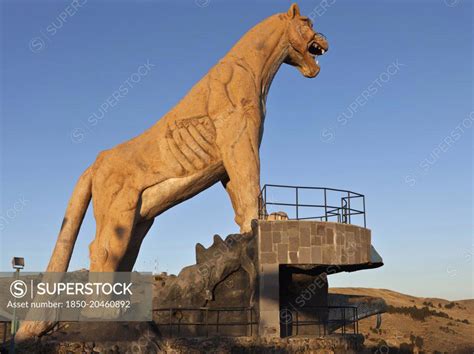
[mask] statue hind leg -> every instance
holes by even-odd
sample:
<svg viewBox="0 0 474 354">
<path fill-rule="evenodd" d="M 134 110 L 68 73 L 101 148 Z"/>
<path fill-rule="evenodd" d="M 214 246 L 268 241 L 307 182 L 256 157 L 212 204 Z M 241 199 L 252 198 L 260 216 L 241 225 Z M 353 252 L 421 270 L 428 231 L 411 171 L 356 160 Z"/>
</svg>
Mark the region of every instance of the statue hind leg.
<svg viewBox="0 0 474 354">
<path fill-rule="evenodd" d="M 119 193 L 112 193 L 106 197 L 104 195 L 98 196 L 94 202 L 94 213 L 96 217 L 97 226 L 95 239 L 90 245 L 90 272 L 105 272 L 126 271 L 125 263 L 127 252 L 134 241 L 133 240 L 136 221 L 139 208 L 138 201 L 138 194 L 128 189 L 123 188 Z"/>
</svg>

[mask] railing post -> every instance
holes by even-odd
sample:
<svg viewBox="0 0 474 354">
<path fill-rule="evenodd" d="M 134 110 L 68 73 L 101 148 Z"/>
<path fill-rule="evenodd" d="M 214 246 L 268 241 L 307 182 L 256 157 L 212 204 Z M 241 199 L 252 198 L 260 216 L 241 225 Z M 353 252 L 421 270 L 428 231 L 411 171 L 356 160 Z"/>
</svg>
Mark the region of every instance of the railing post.
<svg viewBox="0 0 474 354">
<path fill-rule="evenodd" d="M 345 223 L 346 215 L 344 214 L 346 214 L 344 202 L 344 197 L 341 197 L 341 218 L 340 222 L 343 223 Z"/>
<path fill-rule="evenodd" d="M 327 327 L 329 323 L 330 311 L 330 310 L 328 307 L 327 314 L 327 320 L 326 317 L 323 323 L 323 326 L 324 336 L 327 335 Z"/>
<path fill-rule="evenodd" d="M 296 217 L 297 221 L 299 219 L 298 210 L 298 203 L 299 205 L 298 196 L 298 187 L 296 187 Z"/>
<path fill-rule="evenodd" d="M 351 199 L 350 192 L 348 192 L 348 208 L 349 216 L 349 220 L 348 224 L 351 224 L 351 207 L 350 203 Z"/>
<path fill-rule="evenodd" d="M 265 184 L 264 189 L 264 200 L 263 207 L 264 219 L 268 218 L 267 217 L 267 212 L 266 208 L 267 200 L 267 187 Z"/>
<path fill-rule="evenodd" d="M 352 308 L 354 322 L 353 323 L 353 331 L 355 335 L 356 333 L 356 325 L 357 321 L 356 312 L 356 308 L 354 308 L 356 307 Z"/>
<path fill-rule="evenodd" d="M 365 202 L 365 196 L 362 197 L 363 201 L 363 207 L 364 223 L 364 228 L 366 228 L 366 217 Z"/>
<path fill-rule="evenodd" d="M 208 321 L 208 308 L 206 308 L 205 311 L 205 317 L 206 321 L 205 319 L 206 332 L 206 336 L 207 338 L 209 334 Z"/>
<path fill-rule="evenodd" d="M 253 337 L 253 309 L 251 306 L 250 311 L 250 336 Z"/>
<path fill-rule="evenodd" d="M 343 322 L 342 330 L 344 336 L 346 331 L 345 327 L 346 323 L 345 322 L 345 308 L 343 307 L 341 308 L 342 316 L 342 324 Z"/>
<path fill-rule="evenodd" d="M 356 318 L 355 316 L 356 320 L 356 334 L 360 333 L 358 331 L 358 309 L 356 306 L 355 311 L 355 312 Z"/>
<path fill-rule="evenodd" d="M 328 189 L 324 188 L 324 199 L 325 215 L 325 219 L 326 223 L 328 221 L 327 208 L 327 190 Z"/>
<path fill-rule="evenodd" d="M 262 208 L 261 207 L 262 201 L 261 203 L 262 197 L 261 191 L 258 197 L 258 219 L 261 219 L 262 217 L 261 212 Z"/>
<path fill-rule="evenodd" d="M 294 326 L 293 326 L 293 322 L 291 327 L 295 327 L 295 334 L 296 336 L 299 335 L 299 313 L 296 309 L 296 322 Z"/>
<path fill-rule="evenodd" d="M 171 339 L 172 337 L 172 310 L 170 307 L 169 312 L 169 333 Z"/>
</svg>

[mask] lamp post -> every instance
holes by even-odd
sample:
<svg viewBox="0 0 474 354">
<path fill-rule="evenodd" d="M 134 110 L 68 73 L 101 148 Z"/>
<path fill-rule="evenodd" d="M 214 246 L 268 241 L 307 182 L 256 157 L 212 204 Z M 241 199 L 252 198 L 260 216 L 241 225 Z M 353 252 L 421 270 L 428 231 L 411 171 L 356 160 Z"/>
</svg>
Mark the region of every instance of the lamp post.
<svg viewBox="0 0 474 354">
<path fill-rule="evenodd" d="M 15 351 L 15 344 L 14 339 L 16 332 L 18 328 L 18 322 L 16 319 L 16 308 L 14 308 L 13 311 L 13 316 L 11 326 L 11 334 L 10 353 L 14 353 Z M 20 257 L 13 257 L 12 262 L 12 266 L 14 270 L 15 268 L 14 276 L 15 280 L 19 280 L 20 270 L 24 268 L 25 262 L 24 263 L 24 258 Z"/>
</svg>

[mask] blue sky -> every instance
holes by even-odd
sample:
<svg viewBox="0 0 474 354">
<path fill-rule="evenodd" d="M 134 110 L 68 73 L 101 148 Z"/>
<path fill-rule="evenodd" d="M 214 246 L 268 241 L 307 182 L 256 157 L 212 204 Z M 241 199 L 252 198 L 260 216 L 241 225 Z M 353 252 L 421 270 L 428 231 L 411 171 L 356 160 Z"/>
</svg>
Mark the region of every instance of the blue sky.
<svg viewBox="0 0 474 354">
<path fill-rule="evenodd" d="M 474 114 L 472 88 L 472 4 L 466 0 L 400 1 L 299 1 L 301 12 L 314 18 L 315 28 L 327 36 L 331 50 L 320 59 L 321 71 L 316 79 L 306 79 L 294 68 L 283 65 L 273 83 L 268 99 L 265 133 L 261 149 L 262 182 L 346 188 L 366 195 L 368 228 L 372 229 L 373 243 L 385 261 L 384 268 L 330 276 L 330 285 L 387 288 L 415 295 L 456 299 L 473 297 L 473 228 L 472 179 Z M 80 173 L 95 160 L 97 153 L 143 132 L 172 107 L 231 47 L 248 29 L 268 16 L 289 9 L 289 1 L 232 1 L 216 0 L 155 1 L 38 1 L 1 0 L 1 208 L 0 213 L 1 271 L 9 271 L 11 256 L 25 256 L 28 271 L 44 270 L 54 245 L 68 199 Z M 159 217 L 144 242 L 135 269 L 164 271 L 175 272 L 194 261 L 194 246 L 197 241 L 209 246 L 213 234 L 226 235 L 237 231 L 229 199 L 221 186 L 217 185 Z M 71 270 L 88 266 L 88 245 L 94 236 L 94 223 L 90 208 L 80 233 L 71 264 Z M 126 82 L 128 92 L 111 106 L 104 102 Z M 92 115 L 102 116 L 93 124 L 87 119 Z"/>
</svg>

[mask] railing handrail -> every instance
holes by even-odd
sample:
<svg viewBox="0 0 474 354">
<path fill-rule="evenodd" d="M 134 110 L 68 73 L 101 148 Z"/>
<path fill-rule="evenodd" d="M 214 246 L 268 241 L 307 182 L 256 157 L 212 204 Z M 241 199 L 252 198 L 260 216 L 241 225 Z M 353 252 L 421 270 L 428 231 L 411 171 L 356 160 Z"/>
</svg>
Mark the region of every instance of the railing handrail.
<svg viewBox="0 0 474 354">
<path fill-rule="evenodd" d="M 307 306 L 296 308 L 293 306 L 283 306 L 281 308 L 295 313 L 294 320 L 290 323 L 295 326 L 295 334 L 299 335 L 299 327 L 315 325 L 323 325 L 324 334 L 328 333 L 328 327 L 332 324 L 340 325 L 334 330 L 340 329 L 344 336 L 347 332 L 347 325 L 353 325 L 353 334 L 358 334 L 358 306 L 343 305 L 341 306 L 327 305 L 329 306 Z M 319 318 L 311 319 L 300 319 L 299 315 L 304 314 L 305 310 L 323 310 L 327 311 L 328 318 L 323 319 Z M 330 318 L 330 310 L 339 310 L 343 310 L 341 314 L 341 318 Z M 352 316 L 349 314 L 346 315 L 346 310 L 352 310 Z M 287 321 L 287 332 L 288 334 L 289 323 Z M 332 313 L 338 315 L 338 311 Z"/>
<path fill-rule="evenodd" d="M 363 197 L 364 195 L 359 193 L 348 190 L 343 189 L 339 189 L 328 187 L 324 187 L 304 186 L 284 185 L 276 184 L 265 184 L 262 188 L 262 190 L 266 187 L 290 188 L 306 189 L 325 190 L 340 192 L 343 192 L 353 194 L 356 196 Z"/>
<path fill-rule="evenodd" d="M 307 309 L 344 309 L 355 309 L 359 308 L 357 306 L 343 305 L 339 306 L 333 305 L 329 305 L 327 306 L 306 306 L 300 307 L 296 309 L 293 307 L 291 307 L 295 311 Z M 290 307 L 282 306 L 285 308 L 290 308 Z"/>
<path fill-rule="evenodd" d="M 256 312 L 254 307 L 217 307 L 213 308 L 209 307 L 170 307 L 166 308 L 156 308 L 151 310 L 154 312 L 163 312 L 168 313 L 168 320 L 163 323 L 157 323 L 158 326 L 167 326 L 169 336 L 173 338 L 173 329 L 177 329 L 177 335 L 179 336 L 181 327 L 192 326 L 204 326 L 206 333 L 206 337 L 208 337 L 210 329 L 216 328 L 216 335 L 219 334 L 219 327 L 238 326 L 245 326 L 247 335 L 253 336 L 253 327 L 258 325 Z M 182 317 L 173 321 L 173 315 L 180 311 L 183 312 L 189 312 L 198 311 L 205 315 L 205 321 L 187 321 L 189 320 L 182 321 Z M 239 311 L 248 318 L 245 322 L 234 322 L 230 321 L 222 322 L 219 317 L 220 312 L 234 312 Z M 216 321 L 209 321 L 209 312 L 217 312 Z"/>
<path fill-rule="evenodd" d="M 164 307 L 162 308 L 156 308 L 152 309 L 153 312 L 158 311 L 182 310 L 191 311 L 199 311 L 203 310 L 214 311 L 235 311 L 252 310 L 255 308 L 253 307 L 213 307 L 215 308 L 207 307 Z"/>
<path fill-rule="evenodd" d="M 258 202 L 259 215 L 259 219 L 265 219 L 268 215 L 266 208 L 269 205 L 276 205 L 296 208 L 296 220 L 311 219 L 316 219 L 328 221 L 329 218 L 337 217 L 337 221 L 343 223 L 348 224 L 352 223 L 351 216 L 363 215 L 363 227 L 366 227 L 365 195 L 345 189 L 340 189 L 325 187 L 300 186 L 276 184 L 265 184 L 261 189 Z M 295 190 L 295 203 L 270 201 L 267 200 L 267 189 L 271 188 L 283 188 Z M 315 204 L 300 203 L 300 190 L 316 190 L 324 192 L 324 202 Z M 320 216 L 302 217 L 299 214 L 300 208 L 318 208 L 324 210 L 324 214 Z M 339 193 L 338 198 L 340 198 L 341 206 L 336 206 L 328 204 L 328 194 L 332 192 L 335 193 Z M 351 199 L 357 199 L 362 198 L 362 208 L 351 208 Z"/>
</svg>

